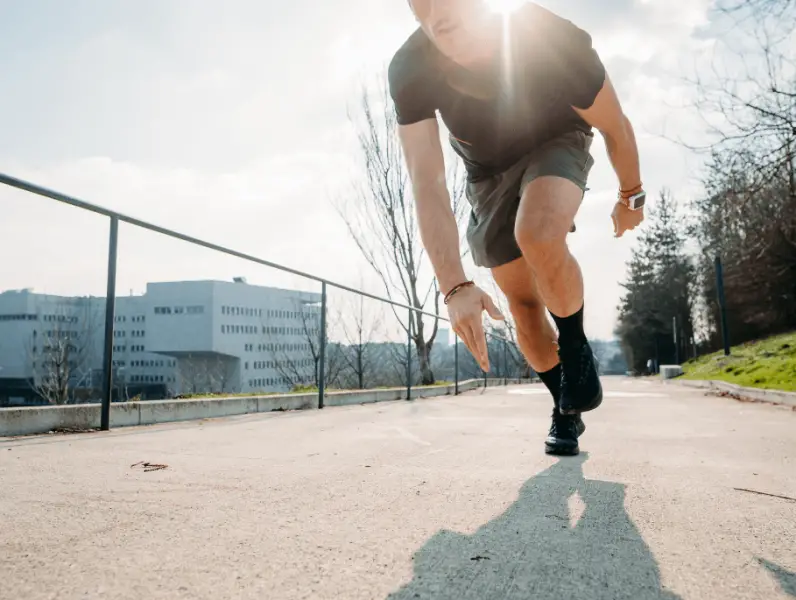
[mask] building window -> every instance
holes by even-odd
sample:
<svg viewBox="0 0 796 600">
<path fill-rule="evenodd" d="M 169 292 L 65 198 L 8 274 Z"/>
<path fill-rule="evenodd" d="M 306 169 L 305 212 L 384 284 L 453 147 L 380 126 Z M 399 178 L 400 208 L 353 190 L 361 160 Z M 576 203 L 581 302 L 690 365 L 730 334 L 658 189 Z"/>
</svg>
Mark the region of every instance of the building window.
<svg viewBox="0 0 796 600">
<path fill-rule="evenodd" d="M 172 314 L 172 310 L 171 307 L 155 307 L 154 312 L 156 314 Z"/>
<path fill-rule="evenodd" d="M 200 314 L 204 314 L 204 306 L 190 306 L 188 307 L 187 308 L 187 313 L 196 315 Z"/>
<path fill-rule="evenodd" d="M 181 306 L 177 306 L 179 307 L 174 307 L 174 314 L 183 314 L 185 309 Z"/>
</svg>

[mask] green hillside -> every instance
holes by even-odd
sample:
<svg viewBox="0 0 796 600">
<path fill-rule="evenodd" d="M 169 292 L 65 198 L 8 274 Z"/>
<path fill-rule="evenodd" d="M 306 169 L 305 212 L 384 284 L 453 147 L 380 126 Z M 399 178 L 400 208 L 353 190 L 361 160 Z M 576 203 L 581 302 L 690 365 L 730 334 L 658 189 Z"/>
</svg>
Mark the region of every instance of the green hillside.
<svg viewBox="0 0 796 600">
<path fill-rule="evenodd" d="M 707 380 L 719 380 L 743 386 L 792 391 L 796 391 L 796 332 L 758 341 L 731 348 L 731 356 L 725 357 L 723 352 L 704 356 L 683 365 L 686 379 Z"/>
</svg>

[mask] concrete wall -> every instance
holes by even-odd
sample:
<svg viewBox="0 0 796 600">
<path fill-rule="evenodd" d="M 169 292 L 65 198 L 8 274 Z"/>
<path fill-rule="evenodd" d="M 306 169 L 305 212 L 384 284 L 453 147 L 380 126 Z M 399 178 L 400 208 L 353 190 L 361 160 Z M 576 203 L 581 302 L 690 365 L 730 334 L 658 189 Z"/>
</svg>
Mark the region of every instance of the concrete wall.
<svg viewBox="0 0 796 600">
<path fill-rule="evenodd" d="M 277 411 L 303 410 L 317 408 L 319 397 L 315 393 L 282 395 L 118 403 L 112 404 L 110 419 L 112 428 L 125 427 Z M 98 429 L 100 425 L 100 404 L 53 406 L 0 409 L 0 437 L 40 434 L 55 430 L 70 431 Z M 332 392 L 325 396 L 325 405 L 331 407 L 401 400 L 406 398 L 406 388 L 385 389 L 345 392 Z M 454 394 L 454 385 L 445 386 L 417 387 L 412 389 L 411 398 L 427 398 Z M 471 380 L 459 383 L 459 391 L 464 392 L 483 387 L 484 380 Z M 497 379 L 488 381 L 488 387 L 502 385 L 503 381 Z"/>
<path fill-rule="evenodd" d="M 664 380 L 673 379 L 677 377 L 682 376 L 684 372 L 682 367 L 679 365 L 661 365 L 659 368 L 660 377 Z"/>
</svg>

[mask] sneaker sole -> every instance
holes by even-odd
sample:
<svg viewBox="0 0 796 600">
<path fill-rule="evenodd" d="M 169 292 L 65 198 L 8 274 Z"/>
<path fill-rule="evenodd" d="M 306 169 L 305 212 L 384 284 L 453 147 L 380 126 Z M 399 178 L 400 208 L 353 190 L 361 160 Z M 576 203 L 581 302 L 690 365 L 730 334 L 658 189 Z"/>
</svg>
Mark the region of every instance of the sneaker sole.
<svg viewBox="0 0 796 600">
<path fill-rule="evenodd" d="M 545 444 L 545 453 L 549 455 L 564 456 L 574 456 L 578 455 L 580 451 L 579 446 L 564 448 Z"/>
<path fill-rule="evenodd" d="M 549 455 L 568 456 L 575 456 L 579 454 L 579 445 L 577 444 L 573 447 L 568 447 L 558 446 L 545 442 L 545 453 Z M 582 436 L 586 429 L 586 425 L 581 420 L 581 423 L 578 427 L 578 437 Z"/>
<path fill-rule="evenodd" d="M 596 409 L 602 404 L 603 398 L 603 393 L 601 388 L 598 394 L 593 398 L 591 402 L 586 405 L 581 407 L 568 409 L 560 408 L 561 414 L 568 415 L 573 415 L 582 413 L 592 411 Z"/>
</svg>

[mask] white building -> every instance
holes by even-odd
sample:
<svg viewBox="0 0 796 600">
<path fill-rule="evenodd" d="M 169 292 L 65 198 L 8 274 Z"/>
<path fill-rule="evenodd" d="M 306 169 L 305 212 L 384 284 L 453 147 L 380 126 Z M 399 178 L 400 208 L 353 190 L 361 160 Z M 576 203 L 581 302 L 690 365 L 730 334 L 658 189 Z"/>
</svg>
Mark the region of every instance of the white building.
<svg viewBox="0 0 796 600">
<path fill-rule="evenodd" d="M 300 383 L 313 384 L 320 337 L 320 294 L 248 285 L 242 278 L 234 282 L 204 281 L 149 283 L 143 296 L 117 297 L 114 333 L 114 379 L 118 396 L 164 397 L 194 393 L 229 393 L 263 391 L 285 391 Z M 66 373 L 70 389 L 99 389 L 102 373 L 105 298 L 63 298 L 23 290 L 0 293 L 0 399 L 29 395 L 29 391 Z M 51 388 L 64 388 L 63 383 L 56 382 Z"/>
<path fill-rule="evenodd" d="M 30 398 L 45 389 L 55 396 L 71 387 L 92 384 L 92 366 L 102 366 L 102 316 L 104 312 L 104 300 L 100 298 L 73 298 L 36 294 L 29 290 L 0 293 L 0 403 L 10 398 Z"/>
</svg>

